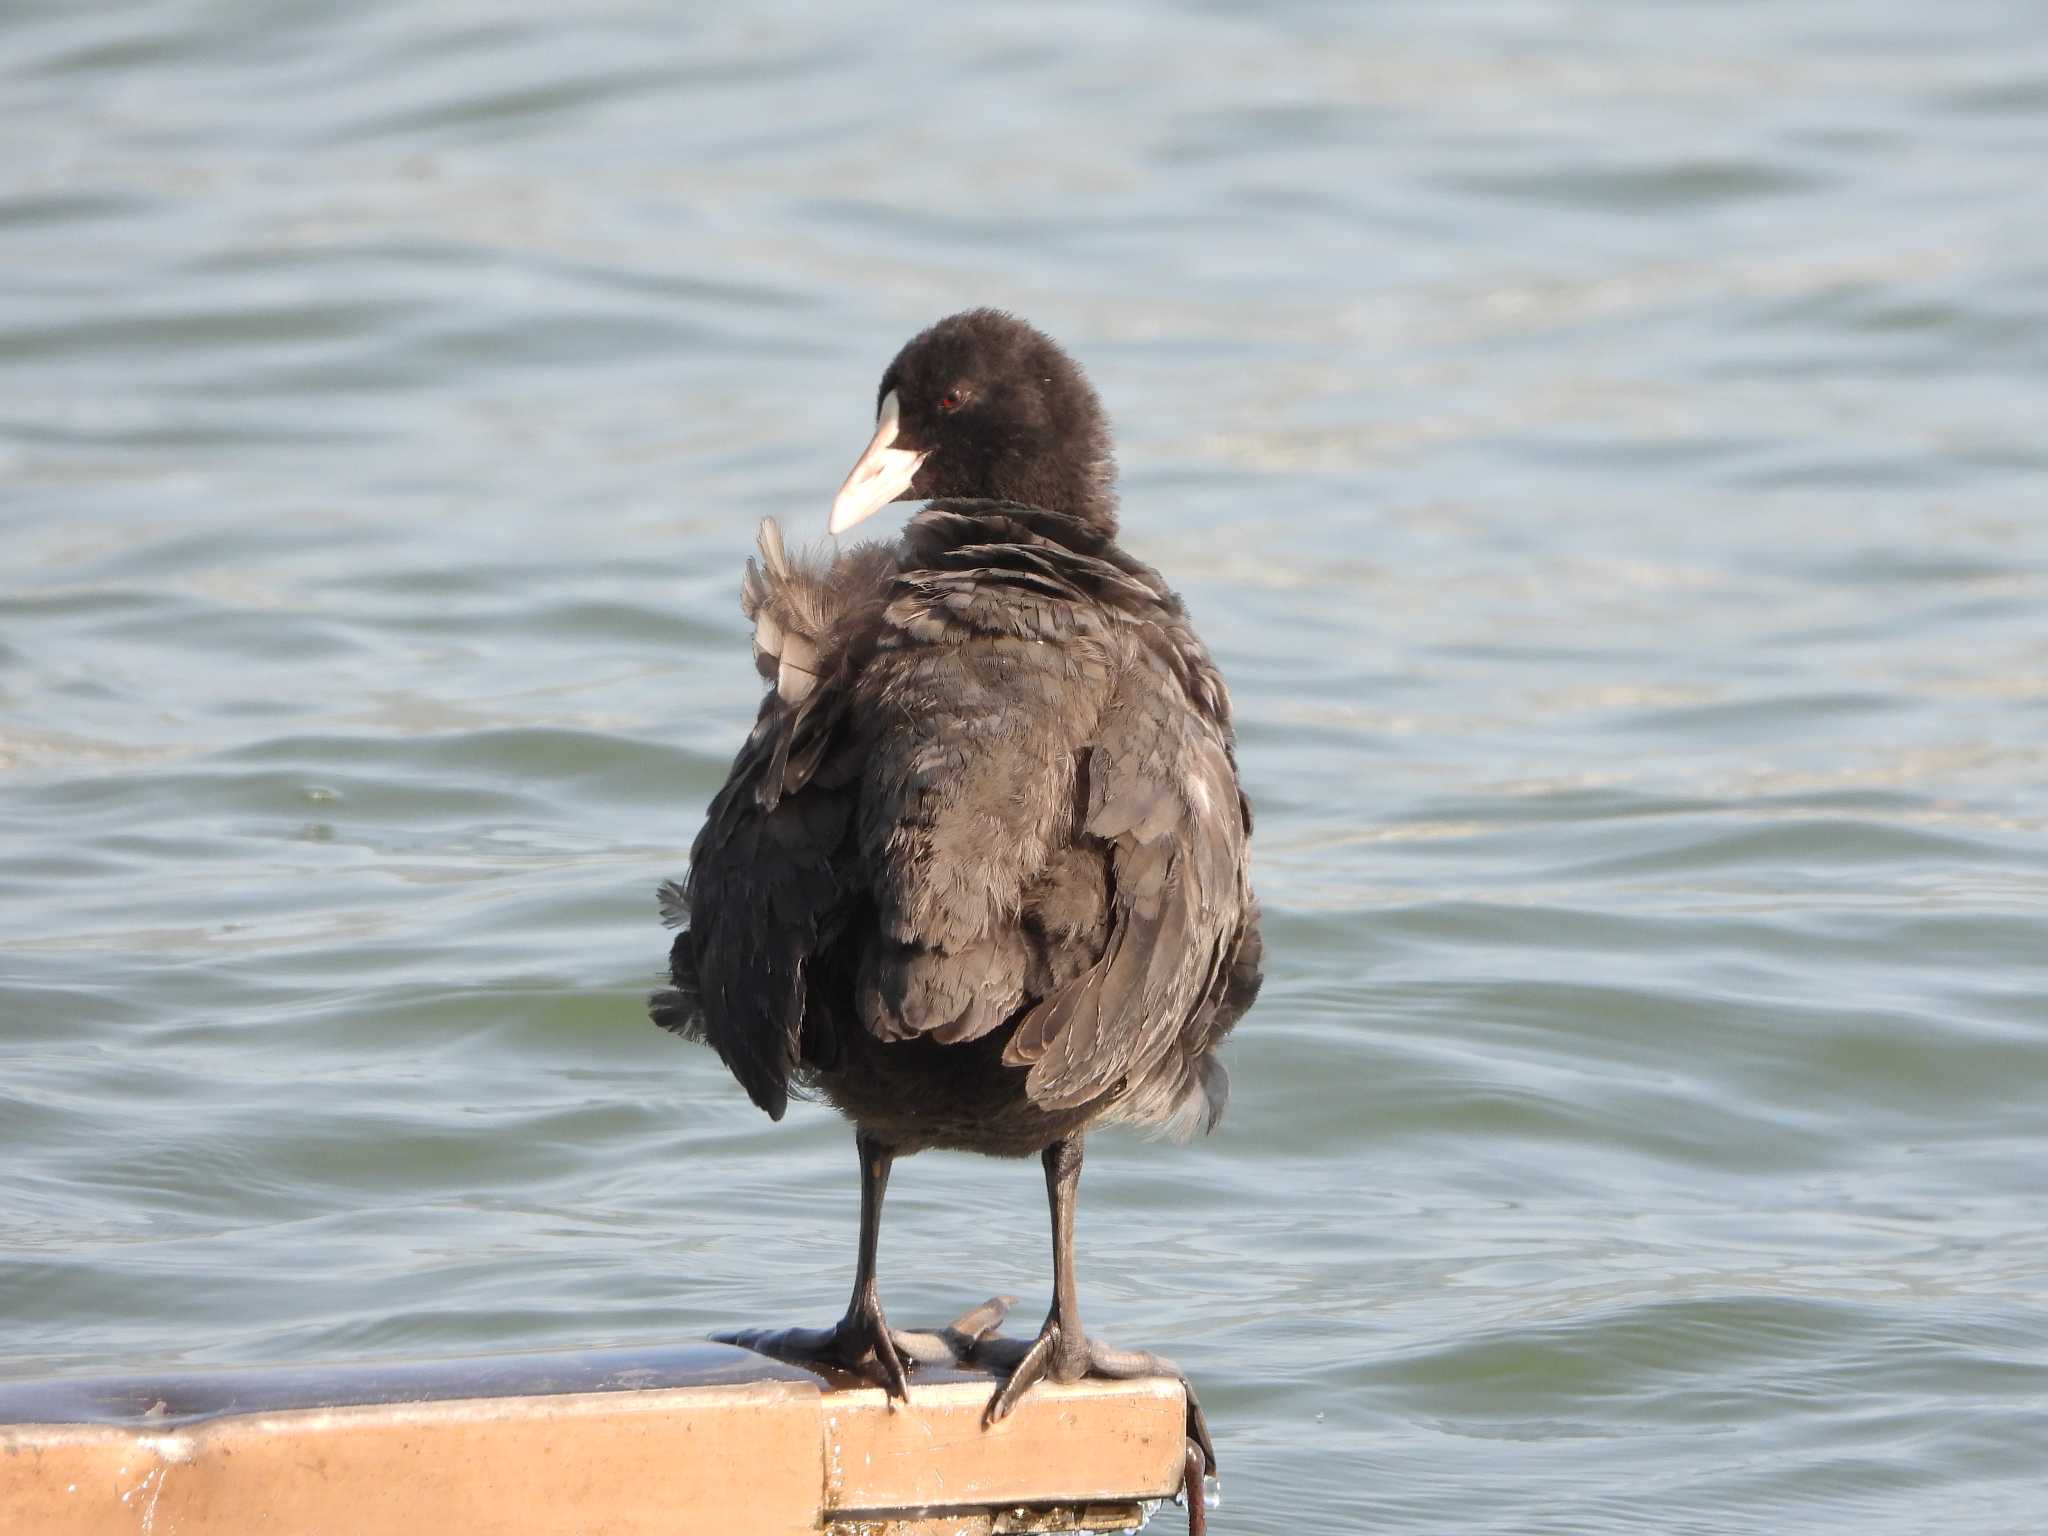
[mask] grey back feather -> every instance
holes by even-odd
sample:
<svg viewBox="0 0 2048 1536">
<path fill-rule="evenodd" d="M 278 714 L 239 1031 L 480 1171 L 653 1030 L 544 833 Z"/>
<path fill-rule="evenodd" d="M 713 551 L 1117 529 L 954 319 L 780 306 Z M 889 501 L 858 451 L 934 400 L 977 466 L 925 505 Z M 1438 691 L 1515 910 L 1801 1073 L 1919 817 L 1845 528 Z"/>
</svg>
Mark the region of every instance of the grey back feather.
<svg viewBox="0 0 2048 1536">
<path fill-rule="evenodd" d="M 829 1076 L 848 1031 L 951 1048 L 997 1033 L 1020 1094 L 1047 1111 L 1087 1111 L 1182 1135 L 1214 1125 L 1228 1088 L 1212 1050 L 1257 994 L 1260 946 L 1248 875 L 1249 810 L 1237 785 L 1227 692 L 1179 604 L 1157 576 L 1098 533 L 1056 514 L 999 503 L 937 503 L 913 520 L 901 552 L 866 545 L 835 558 L 793 558 L 768 520 L 741 587 L 760 672 L 774 684 L 695 845 L 688 885 L 664 893 L 664 914 L 688 916 L 671 958 L 675 989 L 656 1001 L 657 1022 L 706 1037 L 758 1103 L 779 1117 L 793 1078 Z"/>
</svg>

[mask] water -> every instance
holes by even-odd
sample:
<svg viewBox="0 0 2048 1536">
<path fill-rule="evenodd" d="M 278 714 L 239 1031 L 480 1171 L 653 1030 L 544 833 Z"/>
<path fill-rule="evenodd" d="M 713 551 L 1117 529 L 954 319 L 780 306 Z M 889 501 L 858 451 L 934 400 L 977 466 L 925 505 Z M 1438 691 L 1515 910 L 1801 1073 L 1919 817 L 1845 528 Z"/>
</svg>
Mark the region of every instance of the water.
<svg viewBox="0 0 2048 1536">
<path fill-rule="evenodd" d="M 9 6 L 0 35 L 0 1140 L 0 1374 L 655 1343 L 738 1323 L 830 1320 L 844 1301 L 857 1200 L 849 1137 L 815 1109 L 771 1127 L 716 1065 L 642 1023 L 666 943 L 653 914 L 757 697 L 734 586 L 761 514 L 810 534 L 862 440 L 879 367 L 914 327 L 969 302 L 1009 304 L 1067 340 L 1119 420 L 1130 543 L 1180 583 L 1236 689 L 1273 963 L 1265 998 L 1231 1048 L 1237 1095 L 1223 1132 L 1191 1150 L 1099 1137 L 1082 1190 L 1083 1310 L 1105 1337 L 1176 1353 L 1203 1385 L 1222 1444 L 1226 1532 L 2007 1532 L 2041 1523 L 2048 1447 L 2048 531 L 2048 264 L 2038 189 L 2048 138 L 2048 50 L 2029 4 L 1017 6 L 856 18 L 837 9 L 215 4 Z M 1049 1270 L 1037 1169 L 929 1155 L 898 1171 L 883 1246 L 883 1291 L 898 1322 L 934 1321 L 997 1289 L 1041 1306 Z"/>
</svg>

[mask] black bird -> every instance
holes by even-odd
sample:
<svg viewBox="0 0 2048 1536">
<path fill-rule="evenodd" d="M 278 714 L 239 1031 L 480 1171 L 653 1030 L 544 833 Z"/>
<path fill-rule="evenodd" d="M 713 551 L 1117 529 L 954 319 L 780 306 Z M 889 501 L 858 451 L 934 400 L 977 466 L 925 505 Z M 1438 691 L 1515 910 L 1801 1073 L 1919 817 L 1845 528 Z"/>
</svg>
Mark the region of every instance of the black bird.
<svg viewBox="0 0 2048 1536">
<path fill-rule="evenodd" d="M 832 1330 L 787 1330 L 764 1345 L 860 1370 L 907 1400 L 905 1356 L 932 1338 L 889 1329 L 874 1286 L 879 1217 L 892 1160 L 929 1147 L 1042 1158 L 1053 1216 L 1054 1298 L 1047 1321 L 989 1405 L 998 1420 L 1037 1379 L 1145 1373 L 1163 1361 L 1090 1343 L 1079 1324 L 1071 1238 L 1084 1132 L 1115 1121 L 1180 1137 L 1213 1128 L 1224 1108 L 1228 1078 L 1214 1051 L 1259 990 L 1262 941 L 1248 875 L 1249 805 L 1239 786 L 1227 689 L 1181 604 L 1156 572 L 1118 548 L 1113 456 L 1104 412 L 1079 367 L 1047 337 L 1014 316 L 982 308 L 944 319 L 906 344 L 880 379 L 876 431 L 833 503 L 829 530 L 841 534 L 894 499 L 925 500 L 896 546 L 862 545 L 815 564 L 791 560 L 770 520 L 742 585 L 759 671 L 774 682 L 693 847 L 686 885 L 663 888 L 664 914 L 687 927 L 673 942 L 670 989 L 651 999 L 656 1023 L 711 1044 L 756 1104 L 779 1120 L 793 1087 L 826 1099 L 854 1123 L 863 1184 L 859 1263 L 847 1313 Z"/>
</svg>

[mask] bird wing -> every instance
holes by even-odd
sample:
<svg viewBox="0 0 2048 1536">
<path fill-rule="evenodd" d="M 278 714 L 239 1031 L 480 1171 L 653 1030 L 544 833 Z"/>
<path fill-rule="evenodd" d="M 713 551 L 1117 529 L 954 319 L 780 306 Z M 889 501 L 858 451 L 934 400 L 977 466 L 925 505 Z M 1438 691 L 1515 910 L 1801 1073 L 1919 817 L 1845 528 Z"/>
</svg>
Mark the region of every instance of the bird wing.
<svg viewBox="0 0 2048 1536">
<path fill-rule="evenodd" d="M 1249 810 L 1240 792 L 1226 719 L 1202 699 L 1215 674 L 1184 630 L 1185 647 L 1165 632 L 1126 669 L 1086 752 L 1084 836 L 1107 848 L 1111 890 L 1108 938 L 1097 961 L 1026 1013 L 1005 1049 L 1005 1061 L 1031 1068 L 1025 1089 L 1045 1109 L 1074 1108 L 1118 1092 L 1157 1096 L 1157 1102 L 1134 1106 L 1132 1118 L 1156 1123 L 1173 1119 L 1179 1106 L 1198 1102 L 1206 1052 L 1250 1002 L 1237 971 L 1248 966 L 1256 987 L 1255 915 L 1248 883 Z M 1221 1083 L 1208 1096 L 1211 1120 L 1221 1107 Z M 1190 674 L 1204 683 L 1191 691 Z"/>
<path fill-rule="evenodd" d="M 690 874 L 681 893 L 663 892 L 664 914 L 689 921 L 670 952 L 673 989 L 652 999 L 652 1015 L 662 1027 L 708 1040 L 756 1104 L 778 1120 L 786 1109 L 791 1074 L 802 1060 L 831 1046 L 815 1036 L 830 1021 L 806 1021 L 807 969 L 845 922 L 854 897 L 852 826 L 859 787 L 856 765 L 849 757 L 856 679 L 894 560 L 871 546 L 822 564 L 791 561 L 771 521 L 761 531 L 761 567 L 749 564 L 741 602 L 755 625 L 756 665 L 774 682 L 692 848 Z"/>
<path fill-rule="evenodd" d="M 1087 600 L 1092 563 L 1063 552 L 990 543 L 954 550 L 948 567 L 902 573 L 885 619 L 893 635 L 870 670 L 871 700 L 859 837 L 876 920 L 862 959 L 855 1006 L 869 1030 L 884 1041 L 927 1035 L 947 1044 L 974 1039 L 1008 1022 L 1029 1003 L 1038 947 L 1019 919 L 1030 887 L 1055 861 L 1072 834 L 1084 747 L 1113 691 L 1118 619 Z"/>
<path fill-rule="evenodd" d="M 1128 570 L 1063 549 L 1005 543 L 954 549 L 947 568 L 902 574 L 886 618 L 901 639 L 886 671 L 895 679 L 875 712 L 887 725 L 867 753 L 859 838 L 879 917 L 858 1003 L 867 1028 L 885 1040 L 924 1034 L 951 1044 L 1017 1021 L 1003 1059 L 1031 1069 L 1025 1090 L 1045 1108 L 1076 1107 L 1120 1092 L 1164 1097 L 1128 1107 L 1139 1120 L 1184 1123 L 1187 1104 L 1220 1110 L 1223 1084 L 1205 1052 L 1249 1002 L 1242 970 L 1257 978 L 1246 855 L 1250 814 L 1238 787 L 1222 681 L 1172 599 Z"/>
</svg>

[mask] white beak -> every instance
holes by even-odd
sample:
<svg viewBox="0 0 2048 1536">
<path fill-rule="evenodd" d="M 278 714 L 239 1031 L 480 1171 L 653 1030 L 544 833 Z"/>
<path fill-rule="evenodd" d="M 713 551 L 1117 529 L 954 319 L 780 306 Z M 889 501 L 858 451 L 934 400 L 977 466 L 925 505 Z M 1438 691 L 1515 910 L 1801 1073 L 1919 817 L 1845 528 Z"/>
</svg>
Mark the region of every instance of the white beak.
<svg viewBox="0 0 2048 1536">
<path fill-rule="evenodd" d="M 906 494 L 917 471 L 929 452 L 892 447 L 899 431 L 900 409 L 897 391 L 891 390 L 882 400 L 875 433 L 837 493 L 832 508 L 827 531 L 835 535 L 845 532 L 890 502 Z"/>
</svg>

